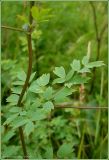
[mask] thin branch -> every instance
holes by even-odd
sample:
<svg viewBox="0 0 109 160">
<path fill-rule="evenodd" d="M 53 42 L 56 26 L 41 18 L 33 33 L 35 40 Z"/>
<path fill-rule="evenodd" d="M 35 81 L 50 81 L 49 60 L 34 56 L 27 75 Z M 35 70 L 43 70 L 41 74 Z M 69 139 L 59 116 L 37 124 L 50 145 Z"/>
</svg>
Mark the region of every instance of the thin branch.
<svg viewBox="0 0 109 160">
<path fill-rule="evenodd" d="M 28 159 L 28 156 L 26 148 L 25 139 L 23 131 L 23 128 L 21 127 L 19 127 L 19 133 L 22 146 L 22 149 L 24 154 L 24 158 L 27 159 Z"/>
<path fill-rule="evenodd" d="M 105 23 L 100 33 L 100 34 L 99 38 L 100 36 L 100 40 L 101 40 L 105 31 L 108 27 L 108 23 Z"/>
<path fill-rule="evenodd" d="M 25 93 L 28 86 L 29 81 L 32 69 L 32 47 L 31 38 L 31 34 L 30 34 L 28 35 L 27 36 L 28 46 L 29 58 L 29 62 L 27 75 L 26 80 L 21 93 L 19 97 L 18 104 L 16 104 L 20 107 L 21 106 L 21 102 Z"/>
<path fill-rule="evenodd" d="M 96 16 L 96 10 L 94 5 L 93 2 L 90 1 L 89 3 L 90 3 L 91 7 L 92 7 L 92 13 L 93 13 L 93 21 L 94 21 L 95 33 L 96 34 L 96 41 L 97 41 L 97 56 L 96 56 L 96 61 L 99 59 L 99 55 L 100 55 L 100 48 L 101 48 L 101 43 L 100 42 L 102 41 L 100 40 L 99 32 L 98 33 L 97 16 Z M 95 68 L 93 69 L 93 72 L 95 72 Z M 95 79 L 94 77 L 93 79 Z M 95 73 L 94 73 L 95 74 Z"/>
<path fill-rule="evenodd" d="M 97 107 L 91 106 L 73 106 L 73 103 L 71 101 L 70 103 L 66 102 L 64 103 L 63 103 L 55 105 L 55 108 L 66 108 L 79 109 L 108 109 L 108 107 L 103 107 L 95 106 Z"/>
<path fill-rule="evenodd" d="M 25 83 L 22 90 L 20 95 L 19 98 L 17 105 L 17 106 L 22 107 L 24 106 L 21 106 L 22 100 L 25 93 L 27 89 L 29 83 L 30 75 L 31 77 L 32 65 L 32 47 L 31 32 L 31 28 L 29 31 L 30 34 L 27 35 L 28 48 L 29 56 L 29 63 L 28 67 L 27 76 L 25 82 Z M 23 132 L 23 128 L 21 127 L 19 127 L 19 132 L 22 145 L 23 152 L 24 154 L 24 158 L 27 159 L 29 158 L 27 152 L 25 141 L 24 133 Z M 32 20 L 31 11 L 30 13 L 29 20 L 30 24 L 32 24 Z M 32 0 L 30 3 L 30 10 L 31 8 L 34 4 L 34 3 Z"/>
<path fill-rule="evenodd" d="M 29 57 L 29 62 L 27 75 L 26 80 L 21 93 L 19 97 L 19 99 L 17 105 L 17 106 L 22 107 L 24 106 L 21 106 L 21 103 L 24 95 L 27 89 L 29 81 L 31 75 L 32 67 L 32 47 L 31 38 L 31 34 L 30 34 L 28 35 L 27 36 L 28 45 Z M 28 154 L 27 153 L 25 141 L 22 127 L 19 127 L 20 139 L 21 139 L 22 147 L 24 155 L 24 158 L 28 159 Z"/>
<path fill-rule="evenodd" d="M 108 109 L 108 107 L 90 107 L 80 106 L 82 107 L 76 106 L 57 106 L 54 108 L 58 108 L 56 109 L 61 108 L 66 108 L 79 109 Z"/>
<path fill-rule="evenodd" d="M 93 2 L 90 1 L 89 3 L 90 3 L 92 9 L 93 17 L 94 25 L 96 37 L 97 45 L 97 51 L 96 62 L 99 58 L 100 52 L 100 40 L 98 30 L 97 19 L 95 6 L 94 6 Z M 94 82 L 96 77 L 95 73 L 96 69 L 94 67 L 93 72 L 93 79 L 91 84 L 90 93 L 91 93 L 94 87 Z"/>
<path fill-rule="evenodd" d="M 99 34 L 98 28 L 97 19 L 96 10 L 93 2 L 90 1 L 89 3 L 90 3 L 92 10 L 93 14 L 93 18 L 95 31 L 97 44 L 97 52 L 96 61 L 98 61 L 100 56 L 101 42 L 103 35 L 107 27 L 107 23 L 105 24 L 101 30 L 101 31 Z M 91 93 L 94 87 L 94 83 L 96 78 L 96 68 L 94 68 L 93 71 L 93 79 L 91 84 L 90 93 Z"/>
<path fill-rule="evenodd" d="M 96 39 L 98 42 L 99 38 L 98 28 L 97 21 L 96 10 L 94 5 L 93 2 L 89 1 L 91 2 L 89 2 L 92 8 L 93 14 L 94 26 L 95 27 Z"/>
<path fill-rule="evenodd" d="M 27 34 L 29 33 L 27 32 L 26 31 L 19 28 L 9 27 L 11 26 L 3 26 L 5 25 L 1 26 L 1 28 L 12 30 L 16 31 L 23 32 Z"/>
</svg>

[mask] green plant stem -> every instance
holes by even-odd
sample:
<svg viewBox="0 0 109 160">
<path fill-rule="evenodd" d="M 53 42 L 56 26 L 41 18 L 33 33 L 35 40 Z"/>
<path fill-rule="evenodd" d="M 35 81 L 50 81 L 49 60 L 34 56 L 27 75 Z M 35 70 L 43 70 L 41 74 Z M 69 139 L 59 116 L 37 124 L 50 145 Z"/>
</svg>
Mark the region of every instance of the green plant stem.
<svg viewBox="0 0 109 160">
<path fill-rule="evenodd" d="M 85 126 L 83 129 L 83 131 L 80 144 L 79 147 L 78 154 L 77 158 L 79 159 L 82 158 L 81 155 L 81 153 L 84 147 L 83 148 L 84 142 L 84 130 Z"/>
<path fill-rule="evenodd" d="M 104 83 L 104 69 L 102 67 L 101 74 L 101 81 L 100 94 L 100 98 L 104 97 L 103 96 Z"/>
<path fill-rule="evenodd" d="M 101 142 L 98 148 L 97 149 L 96 151 L 95 149 L 94 156 L 94 158 L 99 151 L 101 153 L 102 152 L 102 148 L 105 142 L 108 141 L 108 133 Z"/>
<path fill-rule="evenodd" d="M 95 141 L 94 141 L 95 142 L 95 146 L 97 144 L 98 138 L 100 133 L 101 108 L 99 111 L 97 115 L 97 122 L 96 123 Z M 104 84 L 104 70 L 102 69 L 101 73 L 100 102 L 103 96 L 103 89 L 104 89 L 103 83 Z M 101 103 L 99 102 L 99 103 Z"/>
</svg>

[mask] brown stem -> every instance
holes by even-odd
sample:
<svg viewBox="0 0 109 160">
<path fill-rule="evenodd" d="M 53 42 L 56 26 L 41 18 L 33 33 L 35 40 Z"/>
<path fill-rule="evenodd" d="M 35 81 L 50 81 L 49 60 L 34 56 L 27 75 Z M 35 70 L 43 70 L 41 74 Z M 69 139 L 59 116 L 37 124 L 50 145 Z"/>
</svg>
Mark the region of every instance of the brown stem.
<svg viewBox="0 0 109 160">
<path fill-rule="evenodd" d="M 57 106 L 54 108 L 58 108 L 56 109 L 61 108 L 66 108 L 79 109 L 108 109 L 108 107 L 91 107 L 79 106 L 75 107 L 77 106 Z"/>
<path fill-rule="evenodd" d="M 29 58 L 29 62 L 27 74 L 26 80 L 21 93 L 19 97 L 18 104 L 17 102 L 17 106 L 22 107 L 24 106 L 21 106 L 21 103 L 24 95 L 27 89 L 29 81 L 31 75 L 32 67 L 32 47 L 31 38 L 31 34 L 30 34 L 28 35 L 27 36 L 28 46 Z M 23 152 L 24 154 L 24 158 L 26 158 L 27 160 L 28 156 L 25 143 L 24 135 L 22 127 L 19 127 L 19 132 L 22 145 Z"/>
<path fill-rule="evenodd" d="M 89 1 L 91 2 L 89 2 L 92 8 L 93 16 L 94 25 L 96 37 L 97 45 L 97 53 L 96 62 L 99 58 L 100 50 L 100 42 L 98 30 L 97 19 L 95 6 L 94 6 L 93 2 Z M 96 70 L 94 67 L 93 72 L 93 79 L 91 84 L 90 93 L 91 93 L 94 87 L 95 77 L 96 79 L 95 70 Z"/>
<path fill-rule="evenodd" d="M 93 14 L 94 26 L 95 28 L 96 38 L 97 42 L 99 38 L 98 28 L 97 21 L 96 10 L 94 5 L 93 2 L 89 1 L 91 2 L 89 2 L 92 8 Z"/>
<path fill-rule="evenodd" d="M 26 80 L 21 93 L 19 97 L 19 99 L 17 104 L 20 108 L 21 105 L 21 102 L 25 93 L 28 86 L 29 81 L 32 69 L 32 47 L 31 38 L 31 34 L 30 34 L 28 35 L 27 36 L 28 46 L 29 58 L 29 62 L 27 74 Z"/>
<path fill-rule="evenodd" d="M 29 83 L 30 75 L 31 77 L 32 65 L 32 49 L 31 34 L 31 28 L 29 31 L 30 34 L 27 35 L 28 46 L 29 58 L 29 63 L 28 68 L 27 75 L 24 86 L 23 87 L 22 91 L 19 97 L 19 99 L 17 105 L 20 107 L 22 107 L 21 104 L 23 97 L 27 89 Z M 21 142 L 24 155 L 24 158 L 28 159 L 29 158 L 27 152 L 25 141 L 24 133 L 23 132 L 23 128 L 21 127 L 19 127 L 19 131 Z M 30 12 L 29 20 L 30 24 L 32 24 L 32 20 L 31 11 Z M 30 2 L 30 10 L 31 8 L 34 4 L 34 2 Z"/>
<path fill-rule="evenodd" d="M 8 29 L 16 31 L 24 32 L 25 33 L 29 33 L 27 32 L 26 31 L 19 28 L 9 27 L 11 26 L 3 26 L 5 25 L 1 26 L 1 28 Z"/>
<path fill-rule="evenodd" d="M 56 109 L 61 108 L 66 108 L 79 109 L 108 109 L 108 107 L 102 107 L 96 106 L 98 107 L 88 106 L 73 106 L 73 103 L 64 103 L 62 104 L 63 103 L 55 105 L 55 108 L 58 108 Z"/>
<path fill-rule="evenodd" d="M 89 1 L 91 2 L 89 2 L 92 8 L 93 16 L 94 25 L 96 37 L 97 45 L 97 52 L 96 61 L 98 61 L 100 56 L 101 42 L 104 32 L 107 27 L 107 23 L 104 25 L 100 33 L 98 31 L 97 19 L 95 6 L 94 6 L 93 2 Z M 94 68 L 93 71 L 93 79 L 91 84 L 90 93 L 93 91 L 95 79 L 96 79 L 96 68 Z"/>
<path fill-rule="evenodd" d="M 26 147 L 25 140 L 24 136 L 23 129 L 22 127 L 19 127 L 19 133 L 22 146 L 23 153 L 24 155 L 24 159 L 28 159 L 28 156 Z"/>
</svg>

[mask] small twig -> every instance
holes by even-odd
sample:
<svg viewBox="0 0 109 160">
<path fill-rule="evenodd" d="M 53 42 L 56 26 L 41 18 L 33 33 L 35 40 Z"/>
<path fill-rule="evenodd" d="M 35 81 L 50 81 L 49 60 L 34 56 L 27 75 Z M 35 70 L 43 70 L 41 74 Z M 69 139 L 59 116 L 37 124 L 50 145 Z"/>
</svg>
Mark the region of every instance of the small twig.
<svg viewBox="0 0 109 160">
<path fill-rule="evenodd" d="M 84 107 L 80 106 L 82 107 L 76 106 L 78 107 L 74 106 L 57 106 L 54 108 L 58 108 L 56 109 L 61 108 L 66 108 L 79 109 L 108 109 L 108 107 Z"/>
<path fill-rule="evenodd" d="M 56 109 L 61 108 L 66 108 L 79 109 L 108 109 L 108 107 L 100 107 L 86 106 L 73 106 L 73 104 L 71 103 L 62 103 L 64 104 L 59 104 L 55 105 L 55 108 L 58 108 Z"/>
<path fill-rule="evenodd" d="M 95 31 L 96 35 L 96 39 L 98 42 L 99 38 L 98 28 L 97 21 L 96 10 L 94 5 L 93 2 L 89 1 L 91 2 L 89 2 L 92 8 L 93 13 L 93 17 L 95 30 L 96 32 Z"/>
<path fill-rule="evenodd" d="M 27 32 L 26 31 L 19 28 L 9 27 L 11 26 L 3 26 L 5 25 L 1 26 L 1 28 L 12 30 L 17 31 L 23 32 L 27 34 L 29 33 Z"/>
<path fill-rule="evenodd" d="M 98 61 L 100 56 L 101 43 L 103 35 L 108 25 L 106 24 L 108 23 L 105 24 L 101 30 L 100 34 L 98 31 L 98 29 L 97 18 L 95 6 L 94 6 L 93 2 L 89 1 L 91 2 L 89 2 L 92 8 L 93 16 L 94 25 L 96 37 L 97 45 L 97 52 L 96 61 Z M 94 87 L 94 83 L 96 78 L 96 68 L 94 68 L 93 71 L 93 78 L 90 90 L 90 94 L 91 93 Z"/>
<path fill-rule="evenodd" d="M 101 40 L 105 31 L 108 27 L 108 23 L 105 23 L 101 30 L 100 34 L 99 38 L 100 36 L 100 40 Z"/>
</svg>

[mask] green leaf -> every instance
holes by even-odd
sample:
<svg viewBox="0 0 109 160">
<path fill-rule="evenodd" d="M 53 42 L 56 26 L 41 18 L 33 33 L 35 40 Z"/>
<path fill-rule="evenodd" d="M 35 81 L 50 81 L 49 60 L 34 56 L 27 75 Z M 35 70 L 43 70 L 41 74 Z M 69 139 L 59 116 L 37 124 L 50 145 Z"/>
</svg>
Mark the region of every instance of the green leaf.
<svg viewBox="0 0 109 160">
<path fill-rule="evenodd" d="M 32 17 L 37 21 L 38 20 L 40 16 L 39 12 L 39 8 L 37 6 L 33 6 L 31 9 Z"/>
<path fill-rule="evenodd" d="M 46 86 L 49 82 L 50 78 L 50 74 L 44 74 L 39 78 L 37 80 L 37 84 L 40 86 Z"/>
<path fill-rule="evenodd" d="M 12 93 L 19 94 L 21 93 L 22 89 L 22 87 L 14 87 L 10 90 L 12 90 Z"/>
<path fill-rule="evenodd" d="M 24 125 L 25 124 L 29 122 L 29 120 L 28 119 L 24 117 L 18 116 L 11 124 L 13 128 L 14 129 Z"/>
<path fill-rule="evenodd" d="M 39 39 L 42 34 L 42 31 L 40 30 L 34 30 L 32 33 L 32 38 L 36 40 Z M 39 60 L 41 58 L 40 56 Z"/>
<path fill-rule="evenodd" d="M 35 72 L 31 74 L 29 82 L 31 82 L 34 78 L 36 74 L 36 72 Z"/>
<path fill-rule="evenodd" d="M 57 92 L 54 96 L 54 100 L 57 102 L 63 100 L 68 96 L 72 94 L 72 89 L 70 89 L 66 87 L 63 88 Z"/>
<path fill-rule="evenodd" d="M 2 139 L 3 143 L 9 142 L 7 141 L 15 135 L 15 132 L 12 130 L 9 131 L 9 129 L 6 133 L 5 131 L 5 135 L 2 136 Z"/>
<path fill-rule="evenodd" d="M 39 110 L 38 107 L 36 111 L 28 111 L 27 116 L 28 114 L 28 116 L 31 120 L 32 121 L 36 121 L 40 120 L 45 119 L 47 115 L 46 114 L 45 110 L 40 108 Z"/>
<path fill-rule="evenodd" d="M 50 101 L 46 101 L 48 102 L 44 103 L 43 107 L 51 110 L 52 109 L 54 109 L 54 106 L 52 102 Z"/>
<path fill-rule="evenodd" d="M 3 125 L 9 124 L 10 123 L 17 117 L 19 113 L 15 114 L 10 116 L 12 117 L 10 117 L 5 121 Z"/>
<path fill-rule="evenodd" d="M 61 83 L 65 82 L 65 78 L 56 78 L 55 80 L 54 78 L 53 84 L 60 83 Z"/>
<path fill-rule="evenodd" d="M 34 130 L 34 123 L 31 121 L 29 121 L 25 126 L 25 127 L 24 131 L 27 136 L 29 136 Z"/>
<path fill-rule="evenodd" d="M 52 95 L 53 91 L 52 87 L 48 87 L 48 89 L 47 87 L 43 95 L 46 100 L 48 100 L 52 98 Z"/>
<path fill-rule="evenodd" d="M 18 107 L 13 107 L 8 111 L 14 113 L 18 113 L 22 111 L 22 108 Z"/>
<path fill-rule="evenodd" d="M 28 23 L 28 18 L 23 15 L 17 15 L 17 18 L 23 22 L 24 23 Z"/>
<path fill-rule="evenodd" d="M 20 147 L 19 146 L 11 145 L 7 145 L 9 146 L 5 146 L 3 150 L 2 157 L 2 159 L 7 159 L 8 156 L 9 157 L 17 157 L 17 156 L 20 151 Z M 20 159 L 21 159 L 20 155 L 19 158 Z M 11 158 L 8 158 L 9 159 Z"/>
<path fill-rule="evenodd" d="M 53 71 L 55 75 L 56 74 L 58 77 L 62 78 L 65 78 L 66 75 L 65 70 L 63 67 L 55 67 L 55 70 Z"/>
<path fill-rule="evenodd" d="M 11 102 L 15 104 L 17 104 L 19 97 L 18 95 L 14 94 L 10 95 L 7 99 L 7 102 Z"/>
<path fill-rule="evenodd" d="M 18 73 L 17 78 L 22 81 L 25 82 L 26 78 L 26 73 L 23 71 L 22 71 Z"/>
<path fill-rule="evenodd" d="M 16 81 L 12 83 L 13 85 L 20 86 L 24 85 L 24 81 Z"/>
<path fill-rule="evenodd" d="M 30 91 L 34 93 L 43 93 L 43 91 L 41 87 L 39 85 L 35 84 L 31 84 L 30 88 L 29 86 L 29 91 Z"/>
<path fill-rule="evenodd" d="M 50 15 L 47 14 L 49 13 L 51 9 L 48 9 L 42 8 L 39 10 L 40 9 L 36 6 L 33 6 L 31 10 L 32 16 L 37 22 L 48 21 L 47 19 L 50 18 Z"/>
<path fill-rule="evenodd" d="M 78 60 L 72 60 L 74 61 L 70 64 L 72 69 L 75 71 L 79 71 L 81 67 L 80 65 L 80 61 Z"/>
<path fill-rule="evenodd" d="M 84 73 L 89 72 L 90 73 L 91 72 L 89 68 L 85 67 L 83 68 L 78 72 L 80 73 Z"/>
<path fill-rule="evenodd" d="M 41 101 L 38 97 L 31 106 L 30 104 L 30 108 L 36 109 L 36 108 L 41 106 Z"/>
<path fill-rule="evenodd" d="M 72 143 L 65 143 L 61 145 L 60 148 L 58 149 L 57 156 L 58 156 L 58 158 L 71 158 L 72 155 L 74 155 L 72 154 L 74 152 Z M 74 158 L 72 157 L 72 158 Z"/>
<path fill-rule="evenodd" d="M 103 61 L 94 61 L 96 62 L 91 62 L 86 65 L 87 68 L 100 67 L 106 64 L 103 63 Z"/>
<path fill-rule="evenodd" d="M 27 112 L 25 111 L 21 111 L 19 112 L 20 116 L 27 115 Z"/>
<path fill-rule="evenodd" d="M 49 21 L 47 20 L 53 16 L 48 13 L 52 10 L 49 8 L 42 8 L 40 14 L 40 21 Z"/>
<path fill-rule="evenodd" d="M 70 70 L 66 76 L 66 81 L 70 80 L 74 74 L 74 70 Z"/>
<path fill-rule="evenodd" d="M 89 61 L 89 57 L 88 56 L 84 56 L 82 60 L 82 64 L 85 65 L 87 65 Z"/>
<path fill-rule="evenodd" d="M 87 83 L 90 78 L 85 76 L 86 77 L 84 77 L 80 75 L 76 75 L 68 82 L 71 83 L 72 83 L 72 85 L 82 84 Z"/>
<path fill-rule="evenodd" d="M 51 146 L 47 146 L 46 149 L 46 151 L 44 155 L 44 158 L 49 159 L 47 158 L 53 159 L 53 147 Z"/>
</svg>

